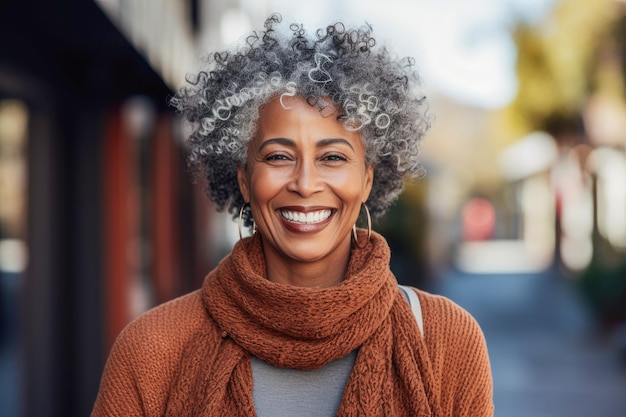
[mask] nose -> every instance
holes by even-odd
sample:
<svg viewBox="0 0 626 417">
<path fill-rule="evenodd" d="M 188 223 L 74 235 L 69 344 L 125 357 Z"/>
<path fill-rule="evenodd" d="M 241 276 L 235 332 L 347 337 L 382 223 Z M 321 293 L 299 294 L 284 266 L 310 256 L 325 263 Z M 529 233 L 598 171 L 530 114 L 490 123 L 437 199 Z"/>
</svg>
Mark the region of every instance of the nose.
<svg viewBox="0 0 626 417">
<path fill-rule="evenodd" d="M 323 183 L 321 180 L 321 176 L 314 161 L 300 161 L 294 170 L 292 178 L 288 183 L 287 189 L 300 195 L 305 198 L 309 197 L 323 189 Z"/>
</svg>

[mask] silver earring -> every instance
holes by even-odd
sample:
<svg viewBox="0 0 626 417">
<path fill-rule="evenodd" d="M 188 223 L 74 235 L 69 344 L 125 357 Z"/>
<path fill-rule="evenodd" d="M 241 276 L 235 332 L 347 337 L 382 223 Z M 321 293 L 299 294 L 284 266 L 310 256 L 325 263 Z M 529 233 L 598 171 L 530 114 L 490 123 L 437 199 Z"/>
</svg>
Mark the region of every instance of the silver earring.
<svg viewBox="0 0 626 417">
<path fill-rule="evenodd" d="M 356 222 L 353 226 L 352 231 L 356 246 L 361 249 L 365 247 L 366 247 L 370 240 L 372 231 L 371 222 L 371 218 L 370 213 L 367 207 L 364 203 L 362 203 L 362 207 L 364 207 L 366 215 L 368 228 L 367 229 L 367 239 L 363 245 L 359 241 L 357 233 Z"/>
<path fill-rule="evenodd" d="M 240 240 L 243 239 L 243 235 L 242 231 L 243 225 L 243 215 L 245 207 L 248 203 L 243 202 L 245 203 L 241 206 L 239 213 L 238 220 L 238 228 L 239 236 Z M 256 224 L 253 219 L 253 226 L 252 233 L 253 235 L 256 233 L 257 227 L 256 229 Z"/>
</svg>

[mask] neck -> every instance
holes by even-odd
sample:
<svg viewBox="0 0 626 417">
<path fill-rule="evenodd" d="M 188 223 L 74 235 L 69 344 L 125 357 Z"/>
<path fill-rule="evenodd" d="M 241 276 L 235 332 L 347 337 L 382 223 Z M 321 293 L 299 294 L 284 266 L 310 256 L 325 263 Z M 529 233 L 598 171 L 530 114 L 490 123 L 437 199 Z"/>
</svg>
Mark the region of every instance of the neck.
<svg viewBox="0 0 626 417">
<path fill-rule="evenodd" d="M 344 279 L 348 264 L 350 255 L 350 238 L 345 245 L 332 253 L 329 257 L 313 261 L 302 262 L 295 260 L 287 261 L 283 258 L 276 257 L 272 250 L 264 245 L 263 249 L 266 261 L 266 271 L 268 280 L 278 283 L 294 286 L 312 288 L 326 288 L 337 285 Z"/>
</svg>

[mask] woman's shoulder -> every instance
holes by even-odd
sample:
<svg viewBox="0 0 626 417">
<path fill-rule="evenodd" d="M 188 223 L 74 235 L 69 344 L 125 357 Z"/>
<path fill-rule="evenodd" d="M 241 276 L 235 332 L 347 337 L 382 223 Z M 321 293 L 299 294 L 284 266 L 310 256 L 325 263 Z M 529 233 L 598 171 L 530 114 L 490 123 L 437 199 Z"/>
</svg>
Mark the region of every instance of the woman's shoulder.
<svg viewBox="0 0 626 417">
<path fill-rule="evenodd" d="M 422 312 L 425 338 L 427 343 L 431 345 L 436 344 L 439 349 L 442 343 L 449 344 L 469 343 L 472 344 L 484 345 L 484 336 L 479 324 L 473 316 L 468 311 L 452 300 L 442 295 L 435 294 L 419 289 L 414 289 L 417 293 L 419 298 Z"/>
<path fill-rule="evenodd" d="M 429 293 L 425 291 L 417 290 L 423 313 L 425 341 L 435 378 L 446 383 L 440 386 L 441 402 L 445 415 L 453 415 L 453 409 L 460 413 L 455 415 L 482 416 L 493 415 L 491 367 L 485 338 L 478 322 L 469 312 L 452 300 L 444 296 Z"/>
<path fill-rule="evenodd" d="M 207 323 L 206 314 L 200 296 L 200 291 L 196 290 L 152 308 L 139 316 L 128 324 L 122 331 L 117 339 L 116 344 L 122 343 L 134 345 L 142 345 L 155 346 L 163 348 L 174 348 L 178 345 L 184 344 L 185 340 L 193 336 L 199 327 Z"/>
<path fill-rule="evenodd" d="M 199 291 L 195 291 L 154 307 L 142 314 L 125 326 L 116 339 L 111 351 L 109 362 L 113 361 L 119 366 L 132 368 L 134 372 L 150 372 L 156 362 L 162 365 L 160 372 L 167 372 L 168 367 L 174 367 L 180 358 L 186 345 L 197 333 L 202 326 L 206 326 L 208 321 L 201 299 Z"/>
</svg>

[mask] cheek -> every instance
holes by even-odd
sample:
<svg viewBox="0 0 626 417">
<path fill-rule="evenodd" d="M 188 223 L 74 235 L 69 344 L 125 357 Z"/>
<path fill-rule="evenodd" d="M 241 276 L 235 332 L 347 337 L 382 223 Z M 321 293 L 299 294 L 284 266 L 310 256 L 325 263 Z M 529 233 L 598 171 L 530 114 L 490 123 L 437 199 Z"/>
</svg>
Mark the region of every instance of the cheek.
<svg viewBox="0 0 626 417">
<path fill-rule="evenodd" d="M 249 183 L 250 185 L 250 195 L 254 203 L 261 204 L 269 199 L 274 195 L 284 186 L 284 182 L 279 175 L 272 174 L 263 170 L 256 170 L 250 177 Z"/>
<path fill-rule="evenodd" d="M 346 196 L 351 196 L 355 197 L 360 196 L 366 192 L 368 188 L 368 181 L 364 171 L 347 170 L 336 172 L 331 176 L 329 181 L 334 184 L 336 189 Z"/>
</svg>

